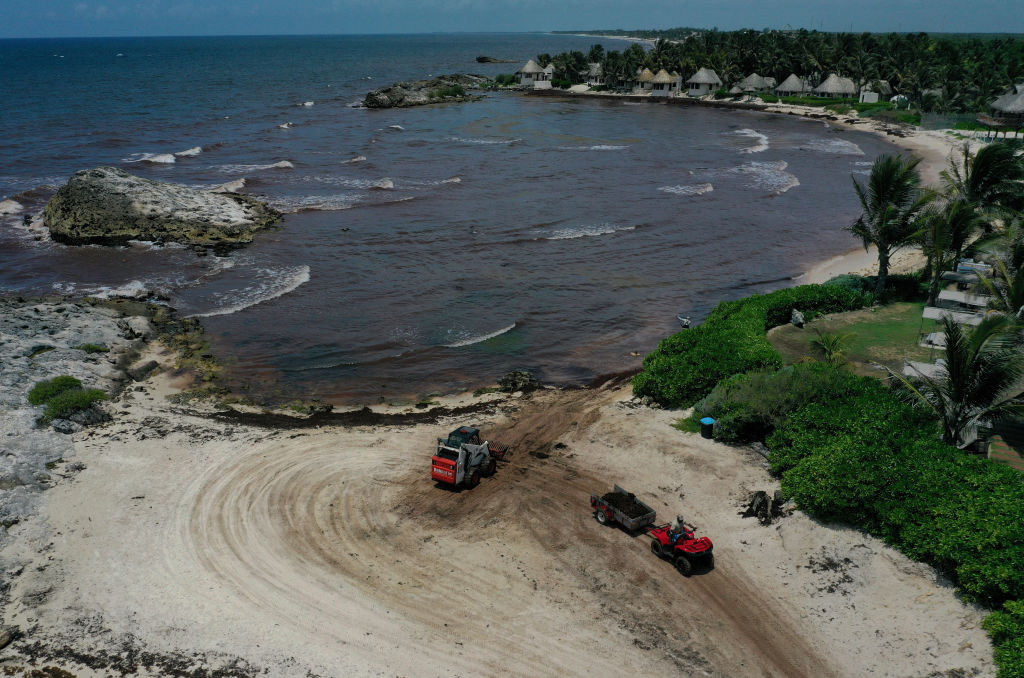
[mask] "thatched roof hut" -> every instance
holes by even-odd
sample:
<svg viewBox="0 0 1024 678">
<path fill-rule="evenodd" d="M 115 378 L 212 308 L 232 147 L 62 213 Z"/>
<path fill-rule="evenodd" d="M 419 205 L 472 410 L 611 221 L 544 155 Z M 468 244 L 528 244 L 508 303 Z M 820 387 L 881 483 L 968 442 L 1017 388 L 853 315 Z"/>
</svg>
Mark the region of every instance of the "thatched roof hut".
<svg viewBox="0 0 1024 678">
<path fill-rule="evenodd" d="M 526 64 L 517 71 L 517 73 L 524 74 L 532 74 L 541 73 L 545 70 L 537 64 L 534 60 L 530 59 Z"/>
<path fill-rule="evenodd" d="M 586 75 L 589 77 L 599 77 L 603 75 L 603 70 L 601 64 L 597 62 L 593 62 L 588 64 L 588 69 Z"/>
<path fill-rule="evenodd" d="M 785 79 L 782 83 L 775 87 L 775 91 L 781 95 L 802 94 L 807 92 L 811 89 L 805 79 L 800 78 L 793 73 Z"/>
<path fill-rule="evenodd" d="M 744 90 L 738 85 L 734 85 L 729 91 L 728 93 L 734 95 L 743 94 Z"/>
<path fill-rule="evenodd" d="M 984 121 L 988 124 L 994 124 L 1002 126 L 1012 126 L 1016 127 L 1024 125 L 1024 83 L 1016 85 L 1012 91 L 997 98 L 991 105 L 993 122 Z"/>
<path fill-rule="evenodd" d="M 664 69 L 660 69 L 658 73 L 653 76 L 652 82 L 656 84 L 669 84 L 674 83 L 674 78 Z"/>
<path fill-rule="evenodd" d="M 706 85 L 719 86 L 723 83 L 714 70 L 702 66 L 687 82 L 688 85 Z"/>
<path fill-rule="evenodd" d="M 649 68 L 644 68 L 640 73 L 638 77 L 638 81 L 642 83 L 650 83 L 654 82 L 655 75 Z"/>
<path fill-rule="evenodd" d="M 746 92 L 761 91 L 771 88 L 770 86 L 765 78 L 755 73 L 753 73 L 739 82 L 736 86 Z"/>
<path fill-rule="evenodd" d="M 856 86 L 852 80 L 848 78 L 843 78 L 833 73 L 829 75 L 827 79 L 812 91 L 820 96 L 833 97 L 853 97 L 857 96 L 857 90 Z"/>
</svg>

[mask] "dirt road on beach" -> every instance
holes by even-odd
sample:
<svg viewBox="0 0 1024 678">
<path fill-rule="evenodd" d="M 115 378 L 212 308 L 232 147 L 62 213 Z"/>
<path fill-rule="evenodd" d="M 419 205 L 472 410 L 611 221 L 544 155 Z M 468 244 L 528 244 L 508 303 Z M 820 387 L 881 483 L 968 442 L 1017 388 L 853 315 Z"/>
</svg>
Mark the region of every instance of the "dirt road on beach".
<svg viewBox="0 0 1024 678">
<path fill-rule="evenodd" d="M 462 421 L 415 426 L 281 431 L 232 426 L 167 410 L 152 384 L 133 398 L 115 423 L 80 440 L 80 456 L 88 466 L 73 482 L 51 490 L 49 513 L 54 532 L 43 604 L 12 611 L 40 639 L 73 646 L 129 637 L 156 653 L 181 654 L 210 669 L 232 662 L 269 675 L 536 676 L 704 675 L 709 676 L 912 676 L 961 669 L 992 675 L 979 612 L 960 603 L 930 572 L 858 533 L 817 525 L 798 513 L 769 528 L 736 514 L 751 490 L 774 488 L 756 455 L 681 433 L 670 426 L 679 414 L 640 407 L 622 385 L 587 391 L 546 391 L 504 403 L 473 421 L 492 437 L 513 443 L 513 459 L 473 491 L 448 491 L 429 480 L 429 458 L 435 438 Z M 597 524 L 588 508 L 589 493 L 607 491 L 615 482 L 636 492 L 665 518 L 681 511 L 716 543 L 716 569 L 687 578 L 649 552 L 649 539 Z"/>
</svg>

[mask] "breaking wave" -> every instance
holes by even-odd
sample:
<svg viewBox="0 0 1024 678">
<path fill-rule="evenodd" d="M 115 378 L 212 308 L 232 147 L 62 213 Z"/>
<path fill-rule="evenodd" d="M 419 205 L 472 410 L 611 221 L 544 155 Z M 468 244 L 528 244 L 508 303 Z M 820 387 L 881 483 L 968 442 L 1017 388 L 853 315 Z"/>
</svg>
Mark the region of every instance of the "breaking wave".
<svg viewBox="0 0 1024 678">
<path fill-rule="evenodd" d="M 218 171 L 231 174 L 252 172 L 270 169 L 291 169 L 295 166 L 289 161 L 285 160 L 270 164 L 261 165 L 249 164 L 229 164 L 216 167 Z"/>
<path fill-rule="evenodd" d="M 521 138 L 509 139 L 496 139 L 476 138 L 472 137 L 468 138 L 458 137 L 450 137 L 448 140 L 452 142 L 469 144 L 484 145 L 509 145 L 523 140 Z"/>
<path fill-rule="evenodd" d="M 743 149 L 739 152 L 747 154 L 763 152 L 769 148 L 769 138 L 764 134 L 752 129 L 742 129 L 733 133 L 736 135 L 756 139 L 757 143 L 750 147 Z"/>
<path fill-rule="evenodd" d="M 325 196 L 300 196 L 270 199 L 270 204 L 276 209 L 284 213 L 293 213 L 305 211 L 338 211 L 352 208 L 359 201 L 367 196 L 360 194 L 338 194 Z"/>
<path fill-rule="evenodd" d="M 224 304 L 214 310 L 203 313 L 193 314 L 189 317 L 208 317 L 232 314 L 264 302 L 280 297 L 293 291 L 310 279 L 310 266 L 300 266 L 276 269 L 262 268 L 254 271 L 251 285 L 242 289 L 228 292 L 219 292 L 211 296 L 211 301 L 215 304 Z"/>
<path fill-rule="evenodd" d="M 833 138 L 814 138 L 801 145 L 802 149 L 832 154 L 845 155 L 861 156 L 865 155 L 864 151 L 855 143 L 845 139 Z"/>
<path fill-rule="evenodd" d="M 173 154 L 177 157 L 191 157 L 199 155 L 203 152 L 203 148 L 200 146 L 196 146 L 182 151 L 180 151 Z"/>
<path fill-rule="evenodd" d="M 559 229 L 558 228 L 542 238 L 548 240 L 564 240 L 600 236 L 618 232 L 635 230 L 636 226 L 623 226 L 606 223 L 582 225 Z"/>
<path fill-rule="evenodd" d="M 598 144 L 599 145 L 567 146 L 560 146 L 558 150 L 587 151 L 617 151 L 629 149 L 629 145 L 620 145 Z"/>
<path fill-rule="evenodd" d="M 514 321 L 511 325 L 485 335 L 473 336 L 458 340 L 454 342 L 443 345 L 448 348 L 455 348 L 462 347 L 483 342 L 509 332 L 517 326 Z"/>
<path fill-rule="evenodd" d="M 699 196 L 713 191 L 713 185 L 709 183 L 701 183 L 703 184 L 667 186 L 659 187 L 659 191 L 686 196 Z"/>
<path fill-rule="evenodd" d="M 354 157 L 347 160 L 343 160 L 341 164 L 352 164 L 362 162 L 367 160 L 366 156 L 359 155 Z"/>
<path fill-rule="evenodd" d="M 731 169 L 730 172 L 744 176 L 749 177 L 749 187 L 764 190 L 776 195 L 784 193 L 795 187 L 800 185 L 799 179 L 794 175 L 786 171 L 788 164 L 784 161 L 774 161 L 772 162 L 753 162 Z"/>
<path fill-rule="evenodd" d="M 126 158 L 122 159 L 123 162 L 131 163 L 146 162 L 157 164 L 172 164 L 176 162 L 175 154 L 167 153 L 160 154 L 146 153 L 135 153 L 130 155 Z"/>
</svg>

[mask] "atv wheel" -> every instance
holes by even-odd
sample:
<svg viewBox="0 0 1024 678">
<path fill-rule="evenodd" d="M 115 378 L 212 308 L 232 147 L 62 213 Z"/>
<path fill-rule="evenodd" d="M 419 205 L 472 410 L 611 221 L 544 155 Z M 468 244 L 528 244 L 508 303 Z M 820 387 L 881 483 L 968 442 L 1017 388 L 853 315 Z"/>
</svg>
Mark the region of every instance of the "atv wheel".
<svg viewBox="0 0 1024 678">
<path fill-rule="evenodd" d="M 597 510 L 595 513 L 595 519 L 602 525 L 606 525 L 609 523 L 609 519 L 605 512 L 601 510 Z"/>
<path fill-rule="evenodd" d="M 474 470 L 471 474 L 469 480 L 467 484 L 470 489 L 475 488 L 479 484 L 480 480 L 480 474 L 479 470 Z"/>
<path fill-rule="evenodd" d="M 693 565 L 685 555 L 678 555 L 675 560 L 675 566 L 678 572 L 684 576 L 688 576 L 692 573 Z"/>
<path fill-rule="evenodd" d="M 654 539 L 651 543 L 651 550 L 653 554 L 660 558 L 664 558 L 660 542 Z"/>
<path fill-rule="evenodd" d="M 487 477 L 493 476 L 496 471 L 496 461 L 492 458 L 489 462 L 486 468 L 484 475 Z"/>
<path fill-rule="evenodd" d="M 708 555 L 706 561 L 708 571 L 714 569 L 714 558 L 713 553 L 712 555 Z"/>
</svg>

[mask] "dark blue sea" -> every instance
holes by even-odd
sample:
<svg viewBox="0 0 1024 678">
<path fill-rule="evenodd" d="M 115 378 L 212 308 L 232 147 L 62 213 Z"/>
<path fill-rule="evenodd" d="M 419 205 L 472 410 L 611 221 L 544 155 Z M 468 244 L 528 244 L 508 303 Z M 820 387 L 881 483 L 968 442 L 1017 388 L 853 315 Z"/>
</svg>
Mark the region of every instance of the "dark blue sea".
<svg viewBox="0 0 1024 678">
<path fill-rule="evenodd" d="M 182 314 L 200 316 L 218 353 L 227 357 L 232 384 L 266 393 L 365 404 L 488 385 L 511 369 L 529 369 L 548 382 L 576 383 L 633 366 L 675 328 L 679 312 L 699 318 L 720 301 L 793 284 L 812 265 L 858 245 L 843 229 L 859 212 L 850 181 L 891 145 L 868 134 L 834 129 L 820 120 L 685 106 L 496 93 L 479 102 L 381 111 L 358 107 L 366 91 L 399 81 L 455 72 L 506 74 L 538 53 L 588 48 L 595 41 L 622 50 L 624 41 L 541 34 L 101 39 L 0 41 L 0 85 L 4 93 L 0 141 L 0 199 L 13 199 L 22 209 L 0 219 L 0 292 L 23 294 L 109 294 L 146 288 L 166 294 Z M 240 191 L 260 197 L 286 213 L 281 229 L 260 235 L 253 245 L 223 257 L 141 242 L 125 248 L 69 247 L 51 242 L 31 225 L 52 193 L 75 171 L 109 164 L 146 177 L 205 188 L 244 179 Z M 478 54 L 517 61 L 509 64 L 477 64 Z"/>
</svg>

